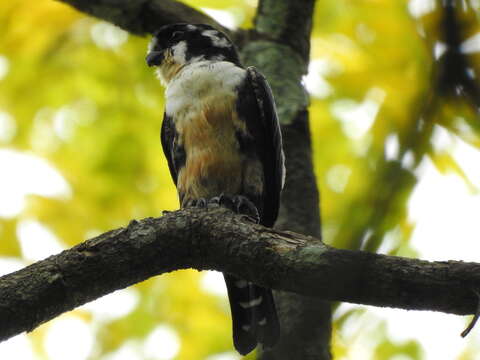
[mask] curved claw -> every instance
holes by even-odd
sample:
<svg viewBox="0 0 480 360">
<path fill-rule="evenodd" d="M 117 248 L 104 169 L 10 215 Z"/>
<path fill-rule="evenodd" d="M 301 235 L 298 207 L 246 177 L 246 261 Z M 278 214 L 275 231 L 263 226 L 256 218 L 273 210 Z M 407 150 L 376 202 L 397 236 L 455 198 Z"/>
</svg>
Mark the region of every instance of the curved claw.
<svg viewBox="0 0 480 360">
<path fill-rule="evenodd" d="M 191 199 L 189 200 L 185 203 L 184 207 L 196 207 L 197 201 L 196 199 Z"/>
<path fill-rule="evenodd" d="M 238 195 L 233 198 L 233 201 L 236 207 L 236 211 L 238 214 L 242 214 L 246 215 L 250 218 L 256 223 L 258 224 L 260 222 L 260 218 L 258 210 L 254 204 L 246 197 L 242 195 Z"/>
<path fill-rule="evenodd" d="M 232 197 L 222 194 L 219 197 L 219 205 L 229 209 L 235 212 L 236 212 L 236 207 L 232 198 Z"/>
<path fill-rule="evenodd" d="M 185 207 L 192 207 L 201 208 L 216 207 L 221 206 L 231 210 L 238 214 L 245 215 L 252 221 L 258 224 L 260 221 L 260 216 L 258 210 L 252 201 L 249 200 L 246 196 L 242 195 L 229 196 L 222 193 L 218 196 L 208 199 L 203 198 L 195 199 L 190 199 L 185 203 Z"/>
<path fill-rule="evenodd" d="M 238 214 L 247 215 L 254 223 L 259 223 L 260 219 L 258 210 L 254 204 L 246 197 L 242 195 L 229 196 L 222 194 L 217 197 L 211 199 L 211 202 L 223 207 L 227 208 L 233 211 Z"/>
<path fill-rule="evenodd" d="M 197 204 L 196 206 L 200 208 L 204 208 L 207 207 L 207 200 L 205 198 L 201 198 L 197 200 Z"/>
<path fill-rule="evenodd" d="M 193 199 L 189 200 L 186 202 L 184 207 L 193 207 L 202 208 L 206 208 L 208 203 L 206 199 L 204 198 L 200 198 L 198 199 Z"/>
<path fill-rule="evenodd" d="M 220 196 L 216 196 L 216 197 L 211 198 L 208 202 L 207 206 L 210 207 L 216 207 L 220 206 Z"/>
</svg>

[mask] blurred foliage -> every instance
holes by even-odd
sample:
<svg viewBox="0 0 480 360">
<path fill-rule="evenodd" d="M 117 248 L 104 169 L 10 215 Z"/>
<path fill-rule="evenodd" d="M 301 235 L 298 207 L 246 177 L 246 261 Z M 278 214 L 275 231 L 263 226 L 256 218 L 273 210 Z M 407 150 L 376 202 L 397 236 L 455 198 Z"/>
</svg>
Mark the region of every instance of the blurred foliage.
<svg viewBox="0 0 480 360">
<path fill-rule="evenodd" d="M 163 210 L 177 209 L 178 201 L 159 142 L 159 132 L 163 111 L 163 90 L 144 61 L 148 39 L 132 36 L 104 22 L 87 17 L 56 1 L 11 0 L 0 3 L 0 132 L 10 130 L 10 136 L 0 134 L 0 150 L 9 149 L 46 159 L 65 179 L 72 192 L 67 196 L 29 195 L 22 211 L 12 216 L 0 217 L 0 258 L 26 259 L 19 241 L 17 225 L 26 219 L 34 219 L 54 234 L 65 247 L 70 247 L 98 233 L 127 224 L 131 219 L 160 215 Z M 444 13 L 438 2 L 428 1 L 432 8 L 413 18 L 411 6 L 419 1 L 385 0 L 326 0 L 318 2 L 314 17 L 310 73 L 305 81 L 312 95 L 310 108 L 315 167 L 322 196 L 324 240 L 337 247 L 377 251 L 388 236 L 394 242 L 388 253 L 413 256 L 409 241 L 414 225 L 407 216 L 407 200 L 418 180 L 416 168 L 428 156 L 441 172 L 453 172 L 459 175 L 473 191 L 479 191 L 448 151 L 434 147 L 433 136 L 440 127 L 478 148 L 480 144 L 477 100 L 441 77 L 450 70 L 435 55 L 446 34 L 441 30 Z M 74 310 L 74 314 L 92 325 L 95 336 L 91 359 L 104 359 L 130 341 L 142 341 L 160 324 L 167 324 L 178 333 L 181 345 L 177 359 L 202 359 L 232 350 L 228 303 L 225 298 L 205 291 L 201 285 L 202 274 L 194 271 L 182 271 L 149 280 L 135 286 L 139 299 L 134 309 L 125 316 L 99 322 L 85 309 Z M 415 340 L 397 344 L 386 337 L 385 325 L 381 322 L 368 330 L 376 340 L 372 359 L 390 359 L 402 355 L 402 359 L 422 359 L 422 352 Z M 192 6 L 226 10 L 239 27 L 252 26 L 256 6 L 255 1 L 200 0 L 185 2 Z M 354 308 L 335 320 L 333 350 L 338 359 L 355 359 L 351 352 L 352 342 L 347 344 L 340 334 L 349 319 L 360 317 L 362 311 Z M 470 8 L 458 12 L 463 40 L 478 32 L 478 8 Z M 45 331 L 55 320 L 29 334 L 34 349 L 41 359 L 49 359 L 44 345 Z M 472 73 L 480 74 L 479 51 L 467 56 Z M 27 180 L 35 183 L 37 174 L 30 173 Z M 468 348 L 461 359 L 471 359 Z"/>
</svg>

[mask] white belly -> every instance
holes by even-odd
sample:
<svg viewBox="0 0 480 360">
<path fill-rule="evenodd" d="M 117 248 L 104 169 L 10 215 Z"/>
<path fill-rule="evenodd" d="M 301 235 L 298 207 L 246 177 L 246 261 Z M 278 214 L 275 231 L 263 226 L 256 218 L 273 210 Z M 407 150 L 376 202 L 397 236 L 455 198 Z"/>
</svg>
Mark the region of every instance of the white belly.
<svg viewBox="0 0 480 360">
<path fill-rule="evenodd" d="M 240 189 L 241 184 L 243 156 L 239 151 L 235 134 L 238 129 L 245 130 L 245 123 L 239 119 L 236 109 L 236 89 L 246 77 L 246 71 L 228 62 L 205 62 L 190 65 L 181 71 L 169 84 L 166 91 L 166 112 L 174 121 L 179 144 L 184 146 L 186 154 L 186 165 L 179 174 L 177 186 L 186 198 L 210 197 L 215 196 L 222 192 L 227 193 L 237 193 Z"/>
</svg>

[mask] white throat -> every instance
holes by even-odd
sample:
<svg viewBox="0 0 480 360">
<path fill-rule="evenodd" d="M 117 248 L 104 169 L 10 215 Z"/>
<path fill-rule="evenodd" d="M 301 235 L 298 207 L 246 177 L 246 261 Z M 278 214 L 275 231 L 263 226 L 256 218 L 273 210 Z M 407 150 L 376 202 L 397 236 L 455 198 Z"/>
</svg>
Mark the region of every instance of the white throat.
<svg viewBox="0 0 480 360">
<path fill-rule="evenodd" d="M 246 75 L 246 71 L 230 62 L 209 60 L 203 60 L 190 63 L 184 66 L 167 84 L 165 93 L 166 101 L 166 110 L 167 114 L 172 115 L 178 113 L 182 108 L 200 105 L 199 100 L 208 98 L 212 99 L 216 98 L 220 99 L 225 96 L 235 96 L 235 90 L 242 82 Z"/>
</svg>

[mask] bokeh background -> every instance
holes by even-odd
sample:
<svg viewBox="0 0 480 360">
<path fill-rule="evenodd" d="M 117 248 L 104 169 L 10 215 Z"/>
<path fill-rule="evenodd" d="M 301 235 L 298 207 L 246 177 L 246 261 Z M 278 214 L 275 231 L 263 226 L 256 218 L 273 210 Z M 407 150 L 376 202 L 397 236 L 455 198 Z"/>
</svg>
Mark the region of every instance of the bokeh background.
<svg viewBox="0 0 480 360">
<path fill-rule="evenodd" d="M 444 0 L 321 0 L 315 8 L 310 70 L 303 80 L 312 97 L 310 109 L 315 169 L 320 191 L 324 240 L 334 246 L 432 260 L 456 259 L 480 262 L 478 217 L 480 213 L 480 122 L 477 97 L 470 97 L 461 86 L 450 89 L 441 81 L 448 47 L 443 39 Z M 130 219 L 161 215 L 161 211 L 177 209 L 178 201 L 158 139 L 163 110 L 163 90 L 144 61 L 148 39 L 132 36 L 108 23 L 88 17 L 54 0 L 2 0 L 0 10 L 0 274 L 8 273 L 108 230 L 129 224 Z M 43 360 L 154 360 L 186 359 L 235 360 L 241 357 L 232 351 L 229 309 L 222 277 L 217 273 L 190 270 L 160 276 L 109 295 L 44 324 L 28 335 L 22 334 L 0 344 L 0 359 Z M 417 359 L 480 359 L 480 330 L 476 329 L 464 340 L 459 335 L 469 319 L 445 314 L 384 309 L 349 304 L 336 305 L 332 350 L 336 359 L 412 360 Z M 454 1 L 462 27 L 461 52 L 469 62 L 465 72 L 474 84 L 480 71 L 479 1 Z M 199 8 L 229 28 L 251 27 L 257 4 L 255 0 L 188 0 L 187 4 Z"/>
</svg>

